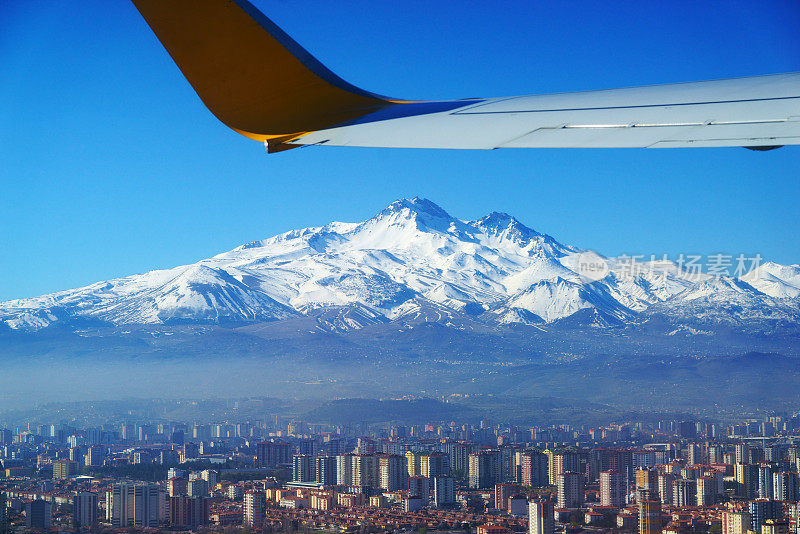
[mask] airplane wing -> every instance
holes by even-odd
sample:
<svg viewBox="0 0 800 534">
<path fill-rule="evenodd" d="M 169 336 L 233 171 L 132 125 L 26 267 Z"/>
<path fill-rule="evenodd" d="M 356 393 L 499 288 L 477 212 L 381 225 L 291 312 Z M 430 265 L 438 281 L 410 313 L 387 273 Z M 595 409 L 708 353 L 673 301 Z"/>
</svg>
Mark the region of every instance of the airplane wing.
<svg viewBox="0 0 800 534">
<path fill-rule="evenodd" d="M 207 107 L 219 120 L 242 135 L 265 142 L 270 153 L 306 145 L 419 148 L 484 149 L 506 148 L 715 147 L 735 146 L 763 150 L 800 143 L 800 72 L 740 78 L 604 90 L 497 98 L 478 98 L 444 101 L 409 101 L 372 94 L 345 82 L 320 63 L 246 0 L 131 0 Z"/>
</svg>

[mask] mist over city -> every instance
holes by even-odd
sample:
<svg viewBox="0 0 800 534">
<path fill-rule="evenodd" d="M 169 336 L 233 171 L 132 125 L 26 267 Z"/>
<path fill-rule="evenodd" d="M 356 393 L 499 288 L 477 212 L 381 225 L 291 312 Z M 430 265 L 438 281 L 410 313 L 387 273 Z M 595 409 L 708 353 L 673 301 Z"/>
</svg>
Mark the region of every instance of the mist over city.
<svg viewBox="0 0 800 534">
<path fill-rule="evenodd" d="M 800 196 L 800 8 L 795 0 L 672 2 L 280 2 L 273 0 L 54 0 L 0 4 L 0 534 L 800 534 Z"/>
</svg>

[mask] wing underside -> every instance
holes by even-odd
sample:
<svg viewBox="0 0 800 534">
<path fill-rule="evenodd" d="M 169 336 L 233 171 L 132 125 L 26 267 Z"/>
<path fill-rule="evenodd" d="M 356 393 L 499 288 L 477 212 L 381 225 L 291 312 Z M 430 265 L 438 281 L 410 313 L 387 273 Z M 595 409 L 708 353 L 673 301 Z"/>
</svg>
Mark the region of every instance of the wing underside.
<svg viewBox="0 0 800 534">
<path fill-rule="evenodd" d="M 206 106 L 226 125 L 248 137 L 266 142 L 270 153 L 304 145 L 416 148 L 483 149 L 508 148 L 600 148 L 623 147 L 656 148 L 741 146 L 763 150 L 778 146 L 800 144 L 800 73 L 795 73 L 606 90 L 514 97 L 421 102 L 382 97 L 352 86 L 328 70 L 246 0 L 132 0 Z"/>
</svg>

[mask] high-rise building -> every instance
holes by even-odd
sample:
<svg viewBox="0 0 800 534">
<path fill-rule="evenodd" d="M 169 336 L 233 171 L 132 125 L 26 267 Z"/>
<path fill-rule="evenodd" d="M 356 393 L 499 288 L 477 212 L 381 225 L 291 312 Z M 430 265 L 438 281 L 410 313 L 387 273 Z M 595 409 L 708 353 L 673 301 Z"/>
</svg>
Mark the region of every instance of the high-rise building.
<svg viewBox="0 0 800 534">
<path fill-rule="evenodd" d="M 673 481 L 673 496 L 672 505 L 680 507 L 695 506 L 697 505 L 696 494 L 697 485 L 695 480 L 684 479 L 680 478 Z"/>
<path fill-rule="evenodd" d="M 297 454 L 301 454 L 308 455 L 314 457 L 317 453 L 318 448 L 317 445 L 317 441 L 313 439 L 303 439 L 298 442 L 296 446 L 297 450 Z"/>
<path fill-rule="evenodd" d="M 742 512 L 724 511 L 722 519 L 722 529 L 721 534 L 747 534 L 750 529 L 751 519 L 749 512 Z"/>
<path fill-rule="evenodd" d="M 434 478 L 433 497 L 435 507 L 443 507 L 455 505 L 456 501 L 455 496 L 455 478 L 448 476 L 438 476 Z"/>
<path fill-rule="evenodd" d="M 204 526 L 209 524 L 209 499 L 203 497 L 199 497 L 177 496 L 179 497 L 171 497 L 169 501 L 169 521 L 172 526 L 180 527 L 195 530 L 199 527 Z"/>
<path fill-rule="evenodd" d="M 793 472 L 780 472 L 773 474 L 773 498 L 778 501 L 793 502 L 800 501 L 800 485 L 798 479 L 798 474 Z"/>
<path fill-rule="evenodd" d="M 177 445 L 181 445 L 184 444 L 185 434 L 183 430 L 175 430 L 171 432 L 169 439 L 170 442 Z"/>
<path fill-rule="evenodd" d="M 758 481 L 758 466 L 744 463 L 736 463 L 734 467 L 735 489 L 735 494 L 740 497 L 748 499 L 754 499 L 757 493 Z"/>
<path fill-rule="evenodd" d="M 581 471 L 580 466 L 580 457 L 576 451 L 564 449 L 562 450 L 548 450 L 544 452 L 548 457 L 548 463 L 549 483 L 554 486 L 557 481 L 557 475 L 564 472 L 573 472 L 578 473 Z"/>
<path fill-rule="evenodd" d="M 180 462 L 184 463 L 193 459 L 196 459 L 199 455 L 199 445 L 195 443 L 184 443 L 181 450 L 180 458 Z"/>
<path fill-rule="evenodd" d="M 157 455 L 155 461 L 161 465 L 168 465 L 175 464 L 180 462 L 180 458 L 179 451 L 175 450 L 160 450 Z"/>
<path fill-rule="evenodd" d="M 529 534 L 554 534 L 555 523 L 553 502 L 547 501 L 531 501 L 528 506 L 529 520 Z"/>
<path fill-rule="evenodd" d="M 494 489 L 494 508 L 497 510 L 508 510 L 508 500 L 511 496 L 520 492 L 521 490 L 520 486 L 516 484 L 504 483 L 496 483 Z"/>
<path fill-rule="evenodd" d="M 687 446 L 687 465 L 695 465 L 703 463 L 702 458 L 702 449 L 700 444 L 695 443 L 689 443 Z"/>
<path fill-rule="evenodd" d="M 312 457 L 307 454 L 299 454 L 293 456 L 292 463 L 292 472 L 293 476 L 292 480 L 295 482 L 311 482 L 315 479 L 312 467 Z"/>
<path fill-rule="evenodd" d="M 661 503 L 656 500 L 643 500 L 639 502 L 639 534 L 661 534 L 662 530 L 662 526 Z"/>
<path fill-rule="evenodd" d="M 408 487 L 409 495 L 412 496 L 419 497 L 423 503 L 427 503 L 429 501 L 430 487 L 430 482 L 426 477 L 414 476 L 408 478 Z"/>
<path fill-rule="evenodd" d="M 675 476 L 669 473 L 660 473 L 658 476 L 658 494 L 663 505 L 669 505 L 673 503 L 673 483 Z"/>
<path fill-rule="evenodd" d="M 173 467 L 170 467 L 167 472 L 167 479 L 175 478 L 179 478 L 188 479 L 188 475 L 187 470 Z"/>
<path fill-rule="evenodd" d="M 216 486 L 218 481 L 218 472 L 214 470 L 209 469 L 205 469 L 200 473 L 203 480 L 207 482 L 210 489 Z"/>
<path fill-rule="evenodd" d="M 783 503 L 779 501 L 763 499 L 756 499 L 748 503 L 748 509 L 751 519 L 750 530 L 762 534 L 762 527 L 768 519 L 780 522 L 783 518 Z"/>
<path fill-rule="evenodd" d="M 33 500 L 25 503 L 25 509 L 26 517 L 25 522 L 26 528 L 36 530 L 46 530 L 50 528 L 52 519 L 51 512 L 51 503 L 43 500 Z"/>
<path fill-rule="evenodd" d="M 777 465 L 766 463 L 758 466 L 757 469 L 758 476 L 757 493 L 757 497 L 760 498 L 773 499 L 773 492 L 774 488 L 773 479 L 773 475 L 778 472 Z"/>
<path fill-rule="evenodd" d="M 739 443 L 734 446 L 735 460 L 735 464 L 745 464 L 750 463 L 749 446 L 745 443 Z"/>
<path fill-rule="evenodd" d="M 324 448 L 329 456 L 337 456 L 345 452 L 344 449 L 344 440 L 337 438 L 331 438 L 324 442 Z"/>
<path fill-rule="evenodd" d="M 283 442 L 262 442 L 257 444 L 257 460 L 260 467 L 275 467 L 279 465 L 290 463 L 291 459 L 290 444 Z"/>
<path fill-rule="evenodd" d="M 68 455 L 68 459 L 77 463 L 83 462 L 84 456 L 83 450 L 80 446 L 70 447 Z"/>
<path fill-rule="evenodd" d="M 227 489 L 227 496 L 229 500 L 237 501 L 243 498 L 244 491 L 243 487 L 237 484 L 230 484 Z"/>
<path fill-rule="evenodd" d="M 709 476 L 705 476 L 696 478 L 696 498 L 698 506 L 709 506 L 715 504 L 717 500 L 717 480 Z"/>
<path fill-rule="evenodd" d="M 438 452 L 433 452 L 420 457 L 420 475 L 425 477 L 432 481 L 435 477 L 449 474 L 449 465 L 448 458 L 444 453 Z"/>
<path fill-rule="evenodd" d="M 93 467 L 98 466 L 102 466 L 104 461 L 104 448 L 98 445 L 94 445 L 89 447 L 85 456 L 84 457 L 84 461 L 85 465 Z"/>
<path fill-rule="evenodd" d="M 407 451 L 405 454 L 407 465 L 407 476 L 410 477 L 417 476 L 421 476 L 421 468 L 422 458 L 424 455 L 424 453 L 416 451 Z"/>
<path fill-rule="evenodd" d="M 680 477 L 684 479 L 691 480 L 695 480 L 699 476 L 700 470 L 697 466 L 687 466 L 680 469 Z"/>
<path fill-rule="evenodd" d="M 78 466 L 77 462 L 72 460 L 63 459 L 61 460 L 56 460 L 53 464 L 53 479 L 56 480 L 66 479 L 77 475 L 78 470 Z"/>
<path fill-rule="evenodd" d="M 192 430 L 192 437 L 197 440 L 203 441 L 211 439 L 211 430 L 209 425 L 205 425 L 195 424 Z"/>
<path fill-rule="evenodd" d="M 516 478 L 517 474 L 516 469 L 516 456 L 518 451 L 514 445 L 506 444 L 499 447 L 501 466 L 500 481 L 507 482 L 516 482 Z"/>
<path fill-rule="evenodd" d="M 658 494 L 658 474 L 655 469 L 642 468 L 635 470 L 636 491 L 645 490 L 649 492 L 649 495 L 654 496 Z"/>
<path fill-rule="evenodd" d="M 357 486 L 369 486 L 373 488 L 379 487 L 378 456 L 374 454 L 355 454 L 351 456 L 352 468 L 352 485 Z"/>
<path fill-rule="evenodd" d="M 548 457 L 543 452 L 536 450 L 527 450 L 521 453 L 521 483 L 526 486 L 540 487 L 549 484 Z"/>
<path fill-rule="evenodd" d="M 157 527 L 159 523 L 159 486 L 155 484 L 141 484 L 119 483 L 112 486 L 111 491 L 107 492 L 106 502 L 107 512 L 107 518 L 115 528 L 132 526 L 145 528 L 150 527 Z"/>
<path fill-rule="evenodd" d="M 469 488 L 489 488 L 501 480 L 501 458 L 499 450 L 483 450 L 469 455 Z"/>
<path fill-rule="evenodd" d="M 712 470 L 705 473 L 707 476 L 711 476 L 715 480 L 716 484 L 716 490 L 717 500 L 719 501 L 720 497 L 726 493 L 725 488 L 725 471 Z"/>
<path fill-rule="evenodd" d="M 167 480 L 167 493 L 169 497 L 175 497 L 187 494 L 188 490 L 188 483 L 187 479 L 179 477 L 172 477 Z"/>
<path fill-rule="evenodd" d="M 595 469 L 599 476 L 599 471 L 614 470 L 619 471 L 626 474 L 626 478 L 632 475 L 634 467 L 632 451 L 624 449 L 595 449 L 591 452 L 590 463 L 593 470 Z"/>
<path fill-rule="evenodd" d="M 600 473 L 600 491 L 601 505 L 610 507 L 621 508 L 626 505 L 625 499 L 626 491 L 626 481 L 623 473 L 613 470 L 608 471 L 604 471 Z"/>
<path fill-rule="evenodd" d="M 790 524 L 788 521 L 779 521 L 767 519 L 762 527 L 762 534 L 789 534 Z"/>
<path fill-rule="evenodd" d="M 348 454 L 337 455 L 337 485 L 345 485 L 349 486 L 353 484 L 353 474 L 352 470 L 353 462 L 352 460 L 353 454 L 348 453 Z"/>
<path fill-rule="evenodd" d="M 371 438 L 362 436 L 357 438 L 357 445 L 354 452 L 358 454 L 375 454 L 375 441 Z"/>
<path fill-rule="evenodd" d="M 379 481 L 379 487 L 386 491 L 395 491 L 403 488 L 405 485 L 407 470 L 406 458 L 398 455 L 381 455 L 378 459 Z"/>
<path fill-rule="evenodd" d="M 315 477 L 317 482 L 326 486 L 335 485 L 337 482 L 337 472 L 336 468 L 337 464 L 335 456 L 321 456 L 316 458 L 315 464 Z"/>
<path fill-rule="evenodd" d="M 580 473 L 566 471 L 558 474 L 556 478 L 558 499 L 557 508 L 578 508 L 582 506 L 584 502 L 584 476 Z"/>
<path fill-rule="evenodd" d="M 89 492 L 79 492 L 73 498 L 73 522 L 74 528 L 78 531 L 83 528 L 90 528 L 97 524 L 97 505 L 98 501 L 97 494 Z"/>
<path fill-rule="evenodd" d="M 195 478 L 188 481 L 186 494 L 190 497 L 207 497 L 209 493 L 208 488 L 208 482 L 201 478 Z"/>
<path fill-rule="evenodd" d="M 462 477 L 468 477 L 469 467 L 469 457 L 476 449 L 475 445 L 468 443 L 455 443 L 452 447 L 450 467 L 455 475 Z"/>
<path fill-rule="evenodd" d="M 652 468 L 656 463 L 656 451 L 652 450 L 640 450 L 636 451 L 632 451 L 632 460 L 634 468 Z M 663 455 L 663 451 L 659 451 L 659 455 Z"/>
<path fill-rule="evenodd" d="M 723 448 L 719 445 L 712 444 L 708 446 L 708 457 L 709 463 L 713 464 L 718 463 L 723 463 Z"/>
<path fill-rule="evenodd" d="M 254 527 L 258 527 L 263 523 L 264 517 L 266 498 L 265 493 L 257 491 L 249 491 L 244 494 L 243 513 L 243 522 L 245 526 Z"/>
</svg>

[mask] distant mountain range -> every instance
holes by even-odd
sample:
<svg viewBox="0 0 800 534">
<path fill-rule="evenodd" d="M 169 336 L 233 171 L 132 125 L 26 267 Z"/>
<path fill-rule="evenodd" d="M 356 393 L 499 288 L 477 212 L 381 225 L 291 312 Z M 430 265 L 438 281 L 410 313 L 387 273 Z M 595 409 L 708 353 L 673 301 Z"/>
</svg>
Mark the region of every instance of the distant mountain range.
<svg viewBox="0 0 800 534">
<path fill-rule="evenodd" d="M 69 328 L 204 324 L 241 325 L 305 320 L 302 324 L 315 330 L 345 332 L 383 323 L 406 325 L 436 323 L 453 328 L 476 327 L 502 329 L 522 324 L 536 328 L 586 326 L 602 329 L 658 322 L 675 331 L 699 335 L 719 327 L 761 333 L 800 328 L 800 266 L 767 262 L 738 278 L 696 273 L 669 260 L 647 261 L 611 258 L 559 242 L 528 227 L 510 215 L 495 212 L 475 221 L 458 220 L 429 200 L 416 198 L 397 200 L 364 223 L 333 222 L 325 226 L 295 230 L 252 243 L 193 264 L 105 281 L 78 289 L 0 303 L 0 328 L 20 332 L 40 331 L 56 326 Z"/>
</svg>

